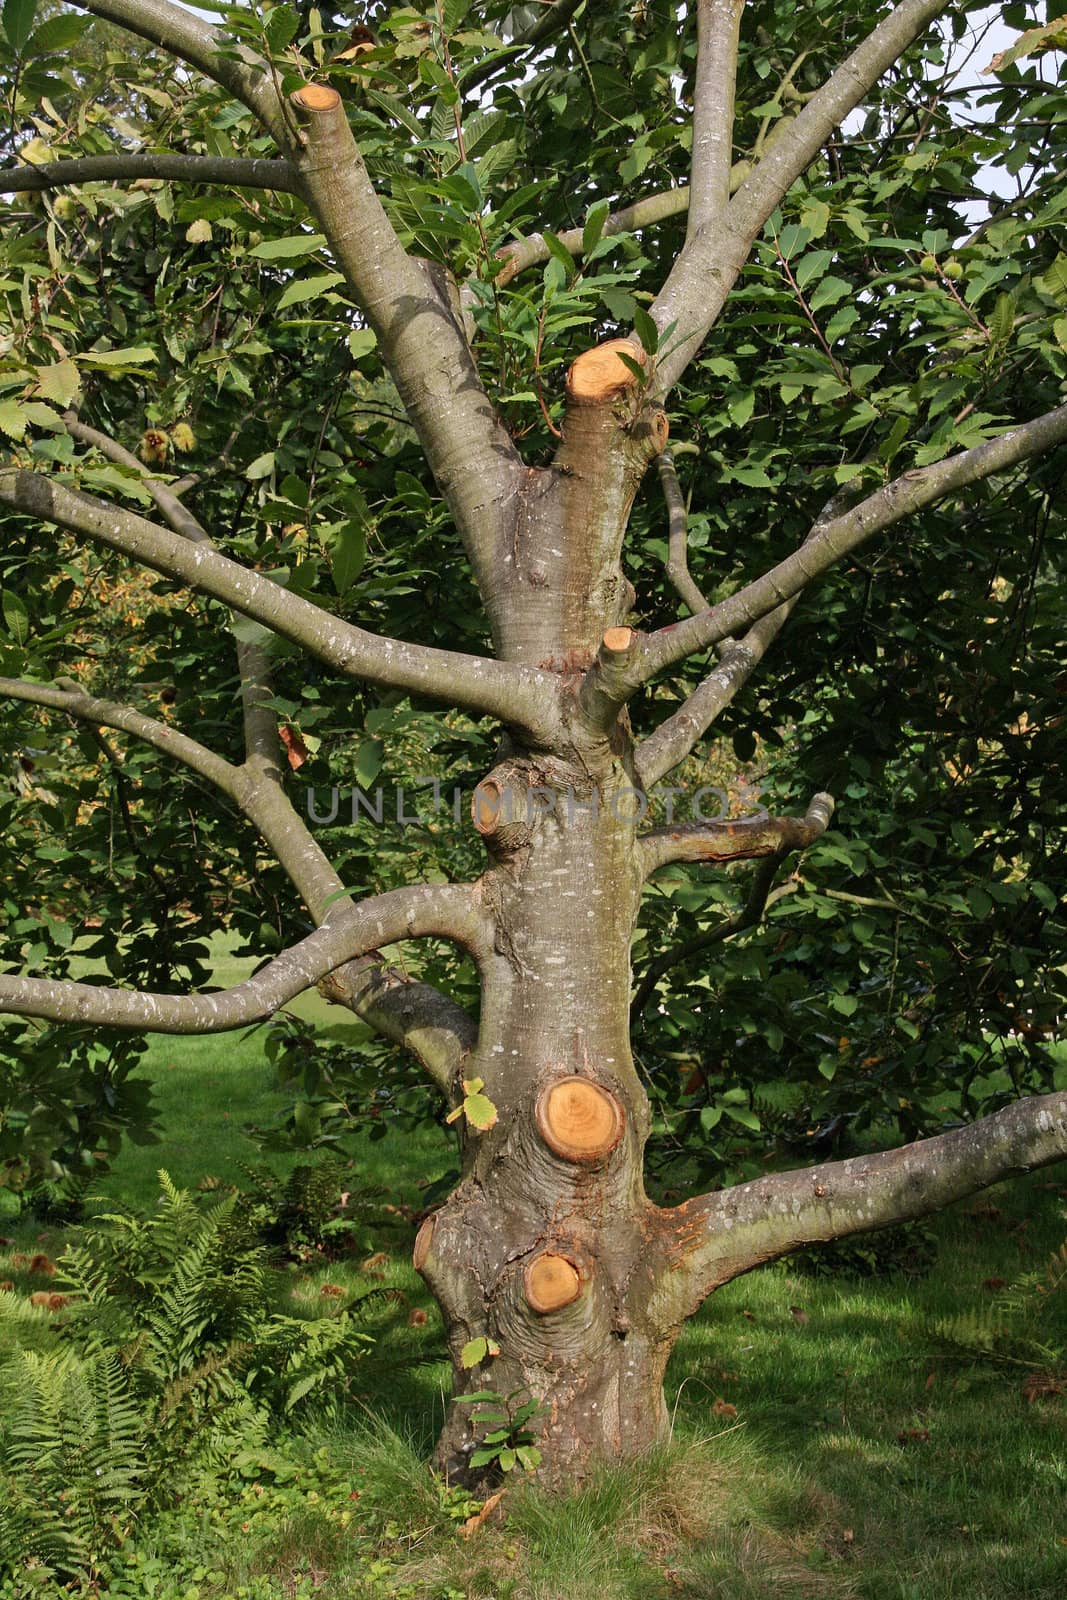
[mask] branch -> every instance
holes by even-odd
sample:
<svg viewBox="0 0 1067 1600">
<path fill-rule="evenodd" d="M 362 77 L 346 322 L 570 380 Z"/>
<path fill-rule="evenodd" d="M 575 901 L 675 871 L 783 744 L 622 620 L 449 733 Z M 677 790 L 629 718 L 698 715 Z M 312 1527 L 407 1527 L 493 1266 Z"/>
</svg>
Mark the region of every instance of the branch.
<svg viewBox="0 0 1067 1600">
<path fill-rule="evenodd" d="M 685 211 L 689 206 L 690 192 L 687 186 L 651 195 L 607 216 L 600 237 L 609 237 L 653 225 Z M 548 260 L 551 253 L 542 234 L 536 233 L 500 248 L 495 254 L 506 263 L 493 280 L 497 287 L 503 287 L 521 271 Z M 584 253 L 582 227 L 562 231 L 558 236 L 572 256 L 580 259 Z"/>
<path fill-rule="evenodd" d="M 718 316 L 759 232 L 792 183 L 803 174 L 833 130 L 862 100 L 872 86 L 946 5 L 946 0 L 902 0 L 788 123 L 769 140 L 768 148 L 715 226 L 700 228 L 688 238 L 650 312 L 661 331 L 673 324 L 679 331 L 657 369 L 657 392 L 666 392 L 677 382 Z"/>
<path fill-rule="evenodd" d="M 834 802 L 830 794 L 820 793 L 813 797 L 804 818 L 772 818 L 766 815 L 738 821 L 700 822 L 653 830 L 638 841 L 641 852 L 643 876 L 647 877 L 661 866 L 677 861 L 722 863 L 784 853 L 805 848 L 824 832 L 833 814 Z"/>
<path fill-rule="evenodd" d="M 252 978 L 218 994 L 166 995 L 101 987 L 66 981 L 0 974 L 0 1011 L 61 1022 L 125 1028 L 147 1033 L 194 1034 L 227 1031 L 265 1019 L 341 965 L 371 950 L 409 938 L 432 936 L 453 939 L 480 956 L 491 937 L 470 885 L 424 885 L 397 889 L 334 913 L 318 930 L 268 964 Z"/>
<path fill-rule="evenodd" d="M 131 153 L 97 157 L 89 157 L 17 167 L 0 172 L 0 193 L 23 193 L 100 182 L 118 182 L 152 179 L 296 193 L 295 175 L 288 161 L 224 158 L 169 154 Z"/>
<path fill-rule="evenodd" d="M 634 757 L 640 787 L 647 792 L 687 756 L 715 720 L 740 691 L 777 637 L 795 608 L 799 597 L 795 596 L 754 623 L 740 640 L 728 639 L 725 643 L 718 664 L 676 712 L 635 748 Z M 831 497 L 805 537 L 804 544 L 808 544 L 849 502 L 849 494 L 845 491 Z"/>
<path fill-rule="evenodd" d="M 542 16 L 508 44 L 503 59 L 496 54 L 484 62 L 476 64 L 462 75 L 461 89 L 467 93 L 504 68 L 512 66 L 516 54 L 534 47 L 568 24 L 581 4 L 581 0 L 548 0 Z"/>
<path fill-rule="evenodd" d="M 756 869 L 744 907 L 733 917 L 723 919 L 710 929 L 677 944 L 650 961 L 635 991 L 630 1013 L 632 1027 L 651 998 L 660 979 L 675 966 L 758 924 L 767 908 L 774 879 L 787 851 L 782 850 L 764 858 Z M 775 899 L 793 891 L 788 886 L 776 894 Z"/>
<path fill-rule="evenodd" d="M 906 472 L 847 511 L 820 525 L 795 553 L 726 600 L 704 612 L 645 638 L 629 660 L 630 695 L 640 683 L 682 658 L 731 636 L 792 598 L 844 556 L 887 527 L 946 496 L 1031 457 L 1047 451 L 1067 440 L 1067 408 L 1067 404 L 1010 432 L 927 467 Z"/>
<path fill-rule="evenodd" d="M 172 56 L 191 65 L 251 109 L 263 125 L 283 148 L 287 139 L 285 118 L 267 61 L 198 19 L 194 14 L 169 0 L 72 0 L 75 5 L 161 47 Z"/>
<path fill-rule="evenodd" d="M 498 577 L 496 564 L 505 522 L 522 476 L 522 462 L 484 390 L 466 337 L 457 289 L 444 270 L 404 252 L 371 182 L 338 93 L 324 85 L 311 84 L 291 95 L 291 103 L 303 129 L 304 148 L 294 155 L 302 193 L 328 240 L 338 265 L 377 336 L 382 353 L 468 551 L 492 618 Z"/>
<path fill-rule="evenodd" d="M 701 229 L 716 226 L 729 204 L 739 26 L 744 0 L 697 0 L 698 47 L 694 91 L 693 133 L 687 239 L 693 238 Z"/>
<path fill-rule="evenodd" d="M 688 520 L 685 502 L 680 487 L 671 451 L 666 450 L 655 459 L 668 512 L 669 526 L 669 553 L 666 571 L 677 592 L 691 612 L 694 614 L 708 610 L 708 603 L 689 572 L 687 546 Z"/>
<path fill-rule="evenodd" d="M 0 698 L 9 698 L 63 712 L 81 721 L 126 732 L 200 774 L 244 808 L 247 786 L 239 769 L 180 731 L 124 705 L 91 696 L 70 679 L 61 679 L 53 686 L 0 677 Z"/>
<path fill-rule="evenodd" d="M 318 987 L 326 999 L 343 1004 L 374 1027 L 377 1032 L 403 1046 L 415 1056 L 451 1104 L 463 1061 L 476 1045 L 478 1026 L 464 1009 L 429 984 L 413 981 L 396 969 L 386 966 L 376 953 L 346 964 L 322 980 Z"/>
<path fill-rule="evenodd" d="M 234 638 L 240 680 L 247 769 L 259 780 L 281 783 L 277 718 L 262 702 L 271 695 L 268 651 L 258 644 Z M 80 422 L 73 413 L 66 413 L 64 421 L 71 436 L 96 448 L 109 459 L 138 474 L 157 507 L 172 530 L 191 542 L 214 548 L 214 544 L 203 525 L 185 506 L 173 488 L 157 477 L 134 455 L 110 436 Z"/>
<path fill-rule="evenodd" d="M 1067 1158 L 1067 1091 L 1015 1102 L 995 1114 L 961 1128 L 894 1150 L 770 1176 L 698 1198 L 660 1214 L 663 1250 L 660 1281 L 654 1299 L 655 1317 L 660 1326 L 672 1326 L 693 1312 L 712 1290 L 757 1266 L 805 1246 L 918 1219 L 999 1182 Z"/>
<path fill-rule="evenodd" d="M 68 489 L 56 480 L 17 467 L 0 470 L 0 500 L 19 511 L 84 535 L 222 602 L 296 643 L 340 672 L 497 717 L 506 723 L 544 730 L 554 713 L 555 681 L 551 674 L 514 663 L 476 657 L 384 638 L 348 624 L 311 602 L 287 591 L 268 577 L 252 572 L 202 543 L 194 545 L 136 514 Z"/>
</svg>

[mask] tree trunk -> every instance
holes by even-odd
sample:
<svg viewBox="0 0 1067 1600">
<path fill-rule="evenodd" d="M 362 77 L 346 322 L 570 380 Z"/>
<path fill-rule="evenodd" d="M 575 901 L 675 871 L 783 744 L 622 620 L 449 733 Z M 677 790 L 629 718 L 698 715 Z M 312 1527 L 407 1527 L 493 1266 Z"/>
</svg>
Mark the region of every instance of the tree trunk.
<svg viewBox="0 0 1067 1600">
<path fill-rule="evenodd" d="M 662 1377 L 674 1335 L 650 1316 L 654 1285 L 649 1246 L 659 1213 L 645 1197 L 642 1168 L 650 1110 L 629 1049 L 630 948 L 645 872 L 637 833 L 644 806 L 634 787 L 632 743 L 624 720 L 605 731 L 584 721 L 576 697 L 565 740 L 546 752 L 511 742 L 474 796 L 473 817 L 491 861 L 480 888 L 496 929 L 495 947 L 482 969 L 482 1016 L 477 1046 L 461 1068 L 464 1079 L 481 1078 L 498 1115 L 492 1129 L 467 1131 L 463 1177 L 454 1194 L 420 1231 L 415 1259 L 443 1312 L 454 1364 L 456 1398 L 438 1450 L 442 1467 L 465 1476 L 480 1432 L 462 1395 L 487 1390 L 542 1406 L 537 1423 L 548 1473 L 574 1480 L 596 1456 L 616 1457 L 644 1450 L 665 1432 Z M 643 420 L 633 400 L 634 376 L 610 346 L 580 359 L 571 371 L 565 441 L 551 469 L 529 475 L 497 587 L 498 646 L 503 655 L 574 678 L 591 663 L 606 631 L 619 629 L 633 595 L 620 567 L 620 550 L 632 499 L 648 460 L 666 437 L 661 412 Z M 464 1346 L 484 1336 L 495 1351 L 472 1369 L 463 1364 Z"/>
<path fill-rule="evenodd" d="M 463 1068 L 464 1078 L 480 1077 L 497 1111 L 497 1124 L 483 1133 L 468 1129 L 463 1181 L 420 1232 L 415 1260 L 442 1308 L 454 1362 L 456 1396 L 485 1389 L 542 1403 L 541 1427 L 551 1470 L 572 1478 L 596 1455 L 616 1457 L 646 1448 L 665 1430 L 662 1376 L 673 1337 L 651 1319 L 650 1237 L 659 1214 L 643 1193 L 642 1163 L 649 1122 L 648 1104 L 629 1050 L 630 943 L 641 887 L 632 787 L 620 761 L 612 756 L 603 775 L 555 758 L 525 756 L 501 762 L 475 795 L 475 819 L 496 860 L 482 883 L 492 906 L 498 941 L 485 978 L 482 1022 L 477 1046 Z M 463 1470 L 476 1441 L 471 1405 L 456 1401 L 440 1446 L 441 1463 L 453 1474 Z M 471 1371 L 462 1365 L 463 1346 L 482 1336 L 500 1348 Z"/>
</svg>

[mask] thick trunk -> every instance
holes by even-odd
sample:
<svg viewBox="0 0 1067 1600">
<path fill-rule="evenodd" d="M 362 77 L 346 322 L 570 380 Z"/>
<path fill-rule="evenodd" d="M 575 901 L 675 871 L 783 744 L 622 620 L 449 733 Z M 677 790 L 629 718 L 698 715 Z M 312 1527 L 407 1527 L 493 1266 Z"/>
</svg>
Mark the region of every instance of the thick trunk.
<svg viewBox="0 0 1067 1600">
<path fill-rule="evenodd" d="M 540 1436 L 547 1473 L 574 1479 L 595 1456 L 616 1456 L 646 1449 L 666 1427 L 661 1383 L 671 1341 L 649 1316 L 654 1290 L 649 1243 L 659 1214 L 644 1195 L 642 1167 L 650 1113 L 629 1047 L 630 945 L 644 876 L 629 734 L 622 724 L 609 735 L 588 727 L 569 688 L 631 604 L 619 557 L 629 508 L 649 456 L 664 443 L 662 414 L 643 420 L 631 394 L 633 377 L 620 362 L 608 362 L 609 395 L 587 400 L 572 376 L 565 442 L 551 468 L 531 474 L 514 508 L 512 534 L 500 556 L 500 582 L 510 595 L 496 641 L 503 656 L 558 672 L 567 734 L 551 751 L 511 742 L 474 797 L 473 817 L 490 857 L 481 892 L 496 929 L 495 949 L 482 966 L 482 1011 L 478 1042 L 462 1068 L 464 1078 L 481 1078 L 498 1115 L 491 1130 L 467 1130 L 463 1178 L 455 1192 L 420 1232 L 415 1261 L 440 1303 L 453 1356 L 456 1400 L 440 1443 L 441 1465 L 464 1476 L 484 1430 L 463 1395 L 487 1390 L 543 1408 L 531 1427 Z M 484 1336 L 497 1351 L 471 1369 L 463 1364 L 464 1346 Z"/>
<path fill-rule="evenodd" d="M 475 796 L 475 816 L 495 863 L 483 881 L 498 931 L 496 950 L 484 973 L 482 1029 L 463 1076 L 481 1078 L 499 1116 L 493 1129 L 468 1133 L 463 1181 L 421 1232 L 415 1260 L 443 1309 L 455 1366 L 455 1395 L 487 1390 L 542 1404 L 539 1428 L 549 1469 L 572 1478 L 596 1455 L 615 1456 L 647 1448 L 664 1430 L 662 1375 L 671 1343 L 648 1315 L 655 1285 L 648 1266 L 658 1213 L 646 1199 L 641 1175 L 649 1107 L 629 1050 L 630 942 L 641 887 L 631 782 L 621 762 L 611 758 L 597 775 L 557 759 L 518 757 L 503 761 Z M 441 1440 L 442 1465 L 461 1473 L 480 1437 L 474 1409 L 459 1398 Z M 500 1349 L 472 1370 L 463 1366 L 463 1346 L 483 1336 Z"/>
</svg>

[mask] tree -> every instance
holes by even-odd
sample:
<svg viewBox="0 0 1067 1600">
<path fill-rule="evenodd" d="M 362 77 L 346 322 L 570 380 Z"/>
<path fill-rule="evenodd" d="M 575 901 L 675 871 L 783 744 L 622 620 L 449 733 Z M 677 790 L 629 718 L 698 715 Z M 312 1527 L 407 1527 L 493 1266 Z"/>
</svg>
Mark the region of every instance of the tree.
<svg viewBox="0 0 1067 1600">
<path fill-rule="evenodd" d="M 315 926 L 230 991 L 175 994 L 15 973 L 0 976 L 3 1010 L 87 1029 L 190 1033 L 241 1028 L 315 985 L 417 1057 L 463 1133 L 462 1180 L 419 1231 L 414 1260 L 439 1301 L 454 1361 L 456 1400 L 439 1447 L 441 1464 L 462 1471 L 474 1444 L 468 1393 L 525 1391 L 542 1403 L 547 1472 L 573 1476 L 593 1455 L 637 1452 L 666 1427 L 662 1375 L 680 1325 L 725 1281 L 802 1246 L 918 1217 L 1002 1178 L 1067 1156 L 1067 1093 L 1039 1095 L 903 1148 L 766 1176 L 660 1208 L 644 1192 L 650 1101 L 630 1048 L 630 949 L 647 885 L 663 868 L 758 862 L 738 927 L 758 921 L 783 861 L 825 835 L 835 802 L 817 791 L 800 815 L 646 819 L 648 800 L 742 695 L 805 594 L 852 597 L 855 554 L 889 531 L 967 517 L 990 484 L 1054 499 L 1053 454 L 1067 437 L 1057 319 L 1067 280 L 1045 233 L 1041 277 L 1020 261 L 1051 217 L 1059 146 L 1015 160 L 1020 193 L 969 242 L 974 277 L 961 294 L 960 209 L 979 188 L 995 132 L 971 128 L 936 65 L 967 7 L 903 0 L 889 12 L 758 6 L 747 21 L 729 0 L 672 8 L 436 4 L 331 39 L 318 12 L 230 10 L 217 31 L 166 0 L 95 0 L 83 8 L 152 44 L 150 66 L 125 65 L 140 132 L 116 92 L 91 120 L 77 73 L 58 84 L 46 144 L 0 178 L 12 195 L 73 193 L 90 216 L 73 251 L 58 238 L 71 207 L 52 206 L 21 309 L 23 342 L 0 418 L 14 451 L 0 478 L 28 605 L 13 583 L 4 608 L 12 650 L 28 651 L 29 670 L 0 684 L 10 700 L 140 744 L 223 796 L 283 870 Z M 285 790 L 327 709 L 348 729 L 337 689 L 302 681 L 302 656 L 379 696 L 372 731 L 400 701 L 443 706 L 438 736 L 487 750 L 479 718 L 503 730 L 474 790 L 470 816 L 489 861 L 469 881 L 429 879 L 361 898 Z M 162 616 L 150 665 L 173 661 L 185 687 L 182 718 L 142 710 L 144 671 L 112 669 L 138 692 L 126 703 L 46 664 L 71 649 L 44 560 L 101 550 L 161 576 L 142 601 Z M 710 604 L 688 565 L 686 517 L 667 437 L 689 426 L 703 435 L 706 473 L 729 486 L 730 575 Z M 671 512 L 666 571 L 690 614 L 643 630 L 622 561 L 641 484 L 655 462 Z M 456 614 L 410 602 L 410 583 L 358 584 L 374 504 L 408 518 L 410 547 Z M 477 966 L 477 1009 L 386 965 L 377 952 L 416 939 L 448 942 Z M 213 474 L 166 474 L 188 411 L 220 458 Z M 234 685 L 202 634 L 229 614 L 236 644 L 242 751 L 226 709 Z M 1033 67 L 1007 64 L 999 104 L 1017 120 L 1041 98 Z M 595 136 L 577 184 L 545 194 L 545 176 L 589 124 Z M 110 253 L 116 324 L 77 263 Z M 153 938 L 141 961 L 202 977 L 199 948 L 163 952 Z M 221 873 L 201 798 L 196 829 L 173 842 Z M 176 902 L 153 855 L 151 926 L 173 929 Z M 323 395 L 315 362 L 331 379 L 314 451 L 287 442 Z M 5 10 L 16 72 L 31 46 L 32 7 Z M 171 364 L 154 388 L 155 344 L 113 344 L 156 318 Z M 178 217 L 190 248 L 178 273 L 154 229 Z M 760 326 L 774 349 L 767 394 L 746 330 Z M 214 901 L 183 867 L 182 878 L 199 932 Z M 128 795 L 119 795 L 130 848 L 153 849 Z M 155 210 L 115 201 L 113 184 L 139 184 Z M 416 636 L 398 638 L 348 619 L 354 608 Z M 663 188 L 617 203 L 650 169 L 664 173 Z M 412 431 L 439 499 L 410 472 Z M 234 276 L 201 254 L 219 229 Z M 522 292 L 521 273 L 544 262 L 540 296 Z M 175 585 L 208 601 L 199 614 L 174 601 Z M 200 185 L 176 214 L 170 185 Z M 456 538 L 469 570 L 438 552 Z M 373 781 L 361 738 L 354 775 Z M 311 259 L 315 275 L 270 278 Z M 284 311 L 321 303 L 322 321 Z M 244 427 L 266 447 L 247 460 Z"/>
</svg>

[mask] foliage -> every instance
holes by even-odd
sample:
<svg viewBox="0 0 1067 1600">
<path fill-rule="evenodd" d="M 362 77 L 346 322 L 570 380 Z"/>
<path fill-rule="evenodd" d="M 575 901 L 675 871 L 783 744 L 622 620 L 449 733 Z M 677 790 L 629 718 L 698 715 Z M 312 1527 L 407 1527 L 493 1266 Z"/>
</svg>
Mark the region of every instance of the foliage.
<svg viewBox="0 0 1067 1600">
<path fill-rule="evenodd" d="M 24 1305 L 11 1292 L 0 1293 L 0 1315 L 11 1324 L 17 1344 L 0 1369 L 6 1409 L 3 1433 L 5 1557 L 16 1572 L 29 1557 L 43 1569 L 70 1576 L 98 1567 L 107 1551 L 124 1543 L 134 1520 L 172 1497 L 175 1482 L 200 1468 L 227 1469 L 269 1450 L 278 1423 L 312 1398 L 321 1407 L 338 1405 L 370 1338 L 354 1326 L 359 1304 L 314 1318 L 277 1311 L 264 1251 L 237 1219 L 235 1194 L 200 1202 L 160 1172 L 162 1195 L 155 1213 L 144 1217 L 123 1210 L 97 1219 L 61 1258 L 49 1307 L 56 1315 L 57 1347 L 36 1352 L 18 1343 Z"/>
</svg>

